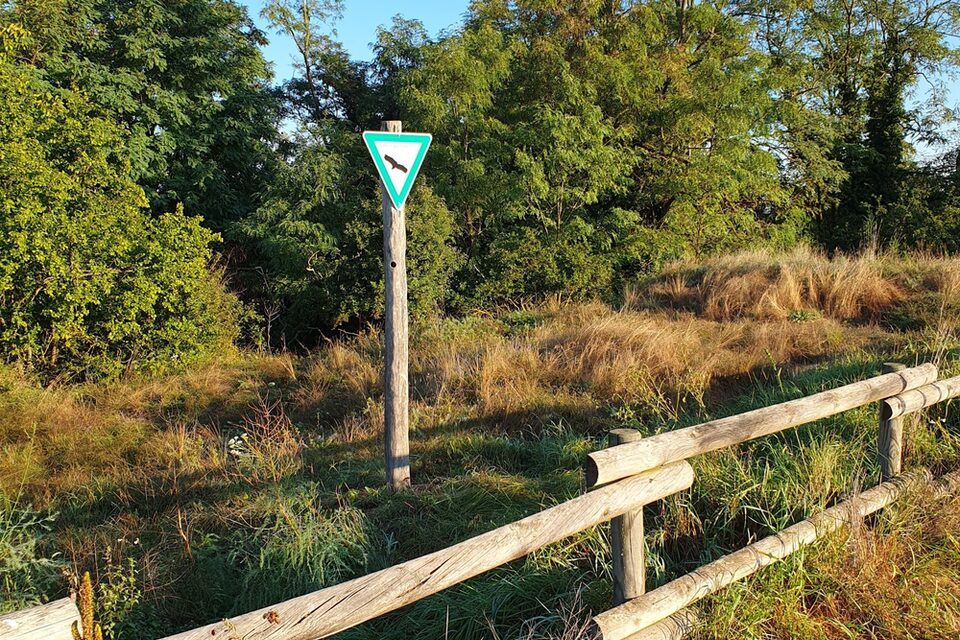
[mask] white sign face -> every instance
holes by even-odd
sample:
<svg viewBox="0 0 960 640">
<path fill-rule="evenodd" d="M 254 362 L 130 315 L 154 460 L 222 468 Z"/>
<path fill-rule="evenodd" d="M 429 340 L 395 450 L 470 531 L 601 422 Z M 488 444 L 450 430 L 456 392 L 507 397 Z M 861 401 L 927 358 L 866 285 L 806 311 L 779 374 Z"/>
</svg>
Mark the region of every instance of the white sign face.
<svg viewBox="0 0 960 640">
<path fill-rule="evenodd" d="M 363 139 L 374 162 L 388 194 L 395 207 L 402 208 L 416 178 L 432 139 L 429 134 L 409 133 L 364 132 Z"/>
</svg>

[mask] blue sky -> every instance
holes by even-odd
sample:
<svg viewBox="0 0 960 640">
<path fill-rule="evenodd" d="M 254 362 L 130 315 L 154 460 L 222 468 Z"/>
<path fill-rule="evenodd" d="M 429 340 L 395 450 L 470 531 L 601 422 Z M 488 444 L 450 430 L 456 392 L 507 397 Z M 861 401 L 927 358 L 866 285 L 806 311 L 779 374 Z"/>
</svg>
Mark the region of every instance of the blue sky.
<svg viewBox="0 0 960 640">
<path fill-rule="evenodd" d="M 442 30 L 460 23 L 468 5 L 469 0 L 345 0 L 345 9 L 343 17 L 335 26 L 338 41 L 342 42 L 354 59 L 366 60 L 372 56 L 369 45 L 375 38 L 377 27 L 390 25 L 394 15 L 399 14 L 409 19 L 420 19 L 431 35 L 435 36 Z M 269 29 L 259 14 L 267 0 L 244 0 L 243 4 L 247 6 L 251 16 L 269 35 L 270 45 L 264 49 L 264 54 L 274 65 L 275 82 L 280 82 L 292 76 L 292 57 L 296 51 L 289 39 Z"/>
</svg>

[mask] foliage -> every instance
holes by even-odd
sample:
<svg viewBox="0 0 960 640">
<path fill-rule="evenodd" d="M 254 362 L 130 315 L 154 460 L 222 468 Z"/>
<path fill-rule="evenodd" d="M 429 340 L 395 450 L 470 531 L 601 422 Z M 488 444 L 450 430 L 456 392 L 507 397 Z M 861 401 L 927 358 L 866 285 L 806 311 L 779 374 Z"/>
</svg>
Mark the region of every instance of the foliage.
<svg viewBox="0 0 960 640">
<path fill-rule="evenodd" d="M 309 134 L 313 142 L 304 142 L 290 166 L 283 168 L 266 195 L 264 206 L 233 229 L 233 233 L 253 245 L 270 276 L 262 294 L 268 309 L 271 303 L 285 310 L 285 335 L 290 341 L 309 337 L 311 331 L 356 319 L 366 320 L 378 317 L 383 308 L 382 221 L 381 205 L 369 167 L 370 161 L 359 137 L 332 123 Z M 457 255 L 450 243 L 453 223 L 451 211 L 426 187 L 415 188 L 407 204 L 409 305 L 413 319 L 421 319 L 442 307 Z"/>
<path fill-rule="evenodd" d="M 327 208 L 344 220 L 355 220 L 354 184 L 367 165 L 344 161 L 342 138 L 376 126 L 378 117 L 401 117 L 408 128 L 430 131 L 435 138 L 422 179 L 452 215 L 448 240 L 459 257 L 444 261 L 440 274 L 453 269 L 452 290 L 432 289 L 429 299 L 455 312 L 547 295 L 614 298 L 621 285 L 674 259 L 706 257 L 748 246 L 789 247 L 814 235 L 830 249 L 891 244 L 951 247 L 953 190 L 909 159 L 908 132 L 931 140 L 942 118 L 919 116 L 936 110 L 937 93 L 916 109 L 907 108 L 907 95 L 923 73 L 938 78 L 957 58 L 944 36 L 956 15 L 944 4 L 852 2 L 596 2 L 479 0 L 472 4 L 461 29 L 431 41 L 417 22 L 400 19 L 379 32 L 371 63 L 352 62 L 324 27 L 331 26 L 342 8 L 337 2 L 271 3 L 263 14 L 296 42 L 303 56 L 299 75 L 286 85 L 286 100 L 306 131 L 289 163 L 293 173 L 312 176 Z M 336 230 L 335 224 L 311 225 L 287 203 L 311 203 L 304 190 L 277 183 L 266 206 L 244 225 L 258 249 L 269 282 L 325 310 L 321 326 L 379 315 L 375 197 L 369 197 L 367 242 Z M 338 289 L 305 297 L 307 273 L 321 274 Z M 296 303 L 279 303 L 293 328 L 309 322 Z M 365 267 L 357 271 L 342 269 L 343 254 Z M 293 243 L 287 227 L 313 231 Z"/>
<path fill-rule="evenodd" d="M 258 206 L 258 194 L 269 179 L 274 156 L 270 147 L 278 134 L 279 105 L 268 86 L 269 70 L 259 47 L 267 42 L 263 33 L 256 29 L 243 7 L 231 0 L 153 0 L 132 3 L 115 0 L 16 0 L 4 4 L 0 19 L 22 25 L 33 34 L 29 48 L 21 56 L 40 69 L 45 79 L 56 87 L 82 92 L 99 113 L 120 122 L 128 153 L 131 177 L 147 192 L 154 213 L 169 211 L 181 202 L 192 215 L 203 215 L 208 225 L 217 230 Z"/>
<path fill-rule="evenodd" d="M 207 269 L 212 257 L 210 245 L 217 237 L 181 210 L 152 218 L 146 211 L 144 191 L 130 178 L 130 160 L 122 131 L 113 121 L 99 115 L 81 93 L 52 88 L 38 69 L 15 58 L 29 44 L 32 37 L 14 24 L 3 28 L 0 64 L 0 182 L 4 186 L 0 209 L 0 337 L 4 360 L 18 362 L 45 375 L 115 375 L 126 367 L 151 368 L 190 359 L 233 338 L 238 310 L 236 299 L 224 293 L 218 279 Z"/>
<path fill-rule="evenodd" d="M 779 98 L 785 113 L 804 114 L 800 120 L 783 119 L 791 135 L 787 153 L 803 149 L 806 160 L 793 167 L 793 180 L 820 181 L 828 195 L 806 214 L 814 222 L 815 237 L 829 249 L 887 248 L 935 223 L 943 207 L 911 200 L 909 183 L 919 164 L 910 155 L 911 143 L 942 143 L 940 126 L 952 116 L 943 103 L 945 84 L 957 62 L 957 51 L 946 34 L 954 31 L 960 19 L 956 3 L 915 0 L 795 3 L 791 1 L 759 2 L 748 0 L 736 3 L 739 10 L 759 21 L 757 36 L 761 47 L 792 82 L 787 85 L 793 89 Z M 820 142 L 821 154 L 805 142 Z"/>
<path fill-rule="evenodd" d="M 105 551 L 106 566 L 97 586 L 95 608 L 99 622 L 97 628 L 102 628 L 104 638 L 108 640 L 123 640 L 127 638 L 153 637 L 162 634 L 162 627 L 156 619 L 154 611 L 145 600 L 141 584 L 137 574 L 136 564 L 133 558 L 128 558 L 123 562 L 115 562 L 110 548 Z M 89 574 L 85 574 L 84 580 L 89 581 Z"/>
<path fill-rule="evenodd" d="M 50 530 L 54 517 L 45 516 L 30 509 L 22 507 L 5 495 L 0 495 L 0 612 L 10 612 L 41 603 L 57 583 L 63 563 L 54 558 L 43 558 L 37 546 Z"/>
<path fill-rule="evenodd" d="M 244 544 L 235 561 L 240 564 L 243 575 L 241 594 L 234 605 L 234 614 L 270 605 L 365 573 L 372 568 L 378 568 L 378 535 L 369 524 L 361 511 L 347 508 L 328 511 L 317 504 L 313 488 L 308 484 L 293 495 L 282 497 L 268 507 L 264 522 L 255 532 L 248 544 Z"/>
<path fill-rule="evenodd" d="M 941 145 L 952 114 L 944 105 L 945 81 L 960 59 L 952 38 L 960 14 L 954 2 L 895 1 L 691 0 L 474 0 L 458 28 L 431 37 L 420 22 L 398 16 L 378 30 L 371 60 L 353 60 L 335 35 L 343 0 L 274 0 L 264 3 L 260 16 L 279 37 L 290 39 L 297 50 L 293 76 L 271 90 L 267 66 L 258 48 L 267 41 L 235 0 L 182 0 L 131 4 L 114 0 L 10 0 L 2 5 L 1 22 L 25 26 L 33 33 L 16 54 L 54 88 L 84 93 L 93 116 L 120 122 L 129 169 L 120 169 L 146 191 L 154 215 L 180 204 L 225 237 L 234 284 L 264 317 L 268 342 L 309 345 L 332 329 L 378 321 L 383 309 L 377 185 L 357 134 L 387 119 L 402 119 L 406 129 L 431 131 L 435 142 L 409 206 L 411 308 L 418 319 L 438 310 L 459 312 L 550 296 L 616 300 L 624 285 L 676 259 L 709 257 L 748 247 L 782 249 L 813 240 L 830 251 L 898 246 L 953 251 L 958 228 L 955 149 L 930 162 L 918 161 L 912 145 Z"/>
<path fill-rule="evenodd" d="M 410 73 L 401 95 L 416 124 L 435 133 L 431 170 L 439 193 L 458 215 L 458 242 L 469 256 L 458 278 L 467 303 L 484 304 L 551 292 L 586 295 L 604 292 L 627 274 L 654 267 L 662 254 L 647 245 L 651 235 L 675 245 L 668 254 L 705 254 L 765 236 L 756 212 L 762 204 L 781 200 L 775 164 L 751 140 L 765 131 L 770 100 L 763 80 L 763 59 L 748 48 L 745 28 L 707 3 L 676 10 L 671 3 L 647 3 L 625 12 L 607 3 L 586 3 L 571 11 L 567 3 L 475 3 L 463 32 L 427 47 L 424 64 Z"/>
</svg>

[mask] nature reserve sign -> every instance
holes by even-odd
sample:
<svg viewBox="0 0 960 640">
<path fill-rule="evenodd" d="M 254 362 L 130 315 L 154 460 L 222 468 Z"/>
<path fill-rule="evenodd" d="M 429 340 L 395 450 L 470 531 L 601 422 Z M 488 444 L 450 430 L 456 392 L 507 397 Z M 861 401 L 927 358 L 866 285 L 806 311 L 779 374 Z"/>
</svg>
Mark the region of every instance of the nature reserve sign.
<svg viewBox="0 0 960 640">
<path fill-rule="evenodd" d="M 400 490 L 410 486 L 409 414 L 409 377 L 408 314 L 406 256 L 406 237 L 404 204 L 411 190 L 433 137 L 426 133 L 403 133 L 401 121 L 382 121 L 382 131 L 365 131 L 361 136 L 381 178 L 384 249 L 384 348 L 384 442 L 386 481 L 391 490 Z"/>
<path fill-rule="evenodd" d="M 419 133 L 400 133 L 377 131 L 366 131 L 362 135 L 368 151 L 373 159 L 380 177 L 391 201 L 397 209 L 402 209 L 420 169 L 432 139 L 431 134 Z"/>
</svg>

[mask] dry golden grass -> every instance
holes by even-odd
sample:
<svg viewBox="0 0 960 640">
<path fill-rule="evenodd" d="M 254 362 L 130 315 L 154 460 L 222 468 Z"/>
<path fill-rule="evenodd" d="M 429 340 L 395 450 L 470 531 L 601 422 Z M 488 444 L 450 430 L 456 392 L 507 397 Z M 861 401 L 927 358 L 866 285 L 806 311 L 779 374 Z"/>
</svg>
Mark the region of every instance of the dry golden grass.
<svg viewBox="0 0 960 640">
<path fill-rule="evenodd" d="M 297 382 L 288 398 L 298 414 L 305 417 L 310 413 L 318 423 L 346 413 L 345 409 L 354 409 L 364 406 L 368 398 L 375 397 L 379 392 L 380 381 L 379 358 L 372 357 L 363 351 L 375 337 L 365 335 L 350 343 L 334 342 L 298 362 L 296 378 Z"/>
<path fill-rule="evenodd" d="M 228 354 L 223 360 L 210 362 L 186 372 L 153 378 L 133 377 L 114 384 L 39 388 L 7 368 L 0 371 L 0 491 L 9 496 L 24 494 L 40 505 L 79 487 L 95 487 L 102 484 L 128 482 L 142 474 L 143 467 L 162 468 L 171 460 L 186 461 L 183 446 L 186 432 L 206 439 L 206 466 L 217 466 L 221 424 L 231 421 L 243 421 L 245 416 L 255 415 L 258 399 L 274 385 L 291 381 L 292 359 L 288 356 L 246 355 Z"/>
<path fill-rule="evenodd" d="M 304 444 L 302 437 L 297 433 L 279 401 L 271 401 L 261 398 L 243 418 L 241 434 L 228 442 L 228 454 L 236 459 L 236 477 L 253 485 L 268 483 L 278 484 L 286 477 L 294 474 L 302 468 Z"/>
<path fill-rule="evenodd" d="M 616 311 L 599 304 L 537 308 L 537 322 L 517 333 L 492 320 L 478 320 L 470 331 L 450 331 L 443 323 L 415 338 L 411 354 L 412 421 L 416 429 L 430 430 L 464 417 L 484 422 L 492 429 L 536 428 L 559 421 L 576 422 L 577 430 L 602 430 L 606 418 L 597 407 L 625 402 L 638 404 L 659 415 L 674 417 L 691 402 L 702 404 L 705 394 L 726 378 L 748 375 L 760 368 L 808 360 L 863 346 L 877 333 L 828 321 L 759 323 L 745 320 L 724 323 L 698 318 L 646 312 Z M 353 445 L 376 446 L 382 432 L 381 353 L 378 336 L 372 333 L 333 343 L 306 356 L 236 355 L 182 373 L 156 378 L 133 378 L 110 385 L 39 389 L 5 369 L 3 401 L 0 405 L 0 490 L 9 495 L 24 490 L 42 504 L 67 487 L 102 482 L 128 483 L 143 465 L 162 469 L 169 459 L 186 460 L 182 440 L 191 434 L 195 458 L 204 449 L 205 470 L 226 469 L 222 454 L 225 424 L 259 438 L 258 424 L 273 423 L 274 412 L 304 431 Z M 293 440 L 270 436 L 263 439 L 262 460 L 295 462 L 298 455 L 286 450 Z M 267 477 L 286 472 L 273 463 L 256 466 Z"/>
<path fill-rule="evenodd" d="M 917 259 L 896 266 L 881 259 L 841 259 L 834 265 L 801 250 L 780 261 L 762 253 L 729 258 L 653 281 L 632 304 L 618 311 L 601 304 L 542 305 L 500 315 L 443 320 L 415 331 L 411 345 L 411 438 L 417 491 L 399 498 L 382 493 L 382 347 L 375 331 L 331 342 L 305 355 L 230 354 L 186 372 L 153 378 L 131 378 L 107 385 L 40 388 L 9 369 L 0 368 L 0 493 L 43 509 L 72 508 L 56 535 L 58 552 L 85 567 L 110 547 L 117 558 L 138 556 L 147 583 L 169 598 L 174 582 L 211 559 L 208 534 L 232 531 L 240 521 L 248 533 L 261 531 L 269 502 L 304 489 L 311 509 L 358 508 L 401 541 L 400 558 L 464 534 L 464 513 L 485 521 L 527 512 L 545 499 L 561 499 L 579 486 L 576 461 L 597 442 L 589 437 L 621 424 L 658 429 L 720 407 L 726 399 L 761 403 L 785 391 L 780 381 L 822 359 L 834 365 L 885 358 L 910 341 L 915 351 L 927 337 L 860 322 L 885 304 L 905 304 L 922 295 L 955 296 L 960 292 L 960 272 L 951 260 Z M 765 520 L 819 507 L 848 485 L 851 461 L 864 452 L 864 442 L 839 421 L 825 438 L 782 450 L 728 451 L 701 459 L 698 471 L 699 498 L 665 501 L 657 544 L 678 554 L 700 554 L 700 540 L 727 548 L 767 526 Z M 828 595 L 815 600 L 817 620 L 801 597 L 792 606 L 775 586 L 758 595 L 756 627 L 774 637 L 806 637 L 798 629 L 853 629 L 897 622 L 883 607 L 900 598 L 909 617 L 922 616 L 922 603 L 909 590 L 956 599 L 960 567 L 909 564 L 918 539 L 955 544 L 947 534 L 928 527 L 889 541 L 863 533 L 878 564 L 868 558 L 849 571 L 850 557 L 842 544 L 807 583 L 798 578 L 797 593 L 811 585 Z M 957 629 L 945 613 L 933 626 L 949 635 Z M 581 579 L 584 567 L 568 564 L 565 575 Z M 130 547 L 136 539 L 151 540 L 149 553 Z M 907 459 L 922 441 L 912 429 Z M 823 313 L 795 315 L 813 304 Z M 530 626 L 530 638 L 548 630 Z M 587 546 L 601 544 L 594 531 Z M 666 308 L 651 308 L 660 295 Z M 914 557 L 935 557 L 925 548 Z M 887 588 L 893 599 L 873 593 Z"/>
<path fill-rule="evenodd" d="M 726 320 L 745 317 L 766 320 L 781 320 L 812 313 L 839 320 L 872 320 L 909 297 L 924 293 L 936 294 L 949 301 L 960 301 L 960 259 L 925 256 L 838 256 L 832 259 L 810 248 L 798 248 L 787 254 L 774 254 L 767 251 L 744 252 L 716 258 L 702 263 L 679 262 L 670 266 L 655 279 L 627 290 L 625 305 L 629 308 L 669 308 L 690 311 L 709 319 Z"/>
<path fill-rule="evenodd" d="M 625 311 L 615 312 L 602 305 L 577 305 L 547 315 L 540 325 L 521 336 L 503 336 L 477 349 L 463 345 L 469 356 L 451 355 L 450 344 L 423 348 L 439 351 L 436 359 L 458 362 L 457 366 L 436 367 L 444 373 L 439 386 L 458 400 L 473 406 L 479 416 L 524 418 L 547 407 L 587 407 L 598 402 L 623 401 L 649 403 L 675 414 L 682 398 L 700 399 L 721 378 L 745 375 L 761 367 L 817 357 L 864 346 L 871 338 L 872 333 L 826 320 L 764 324 L 746 321 L 722 323 L 689 317 L 676 319 L 667 315 Z"/>
<path fill-rule="evenodd" d="M 935 495 L 929 487 L 909 492 L 877 515 L 828 536 L 798 554 L 718 593 L 703 603 L 700 627 L 692 637 L 699 640 L 741 637 L 789 640 L 799 637 L 838 640 L 859 637 L 880 640 L 898 640 L 908 638 L 960 638 L 960 543 L 956 537 L 960 526 L 960 496 Z"/>
<path fill-rule="evenodd" d="M 814 619 L 822 619 L 829 638 L 847 638 L 851 628 L 874 628 L 878 638 L 934 637 L 939 638 L 960 638 L 960 568 L 957 532 L 960 528 L 960 496 L 942 500 L 928 492 L 908 496 L 882 517 L 888 521 L 879 528 L 861 526 L 837 540 L 835 545 L 812 557 L 810 572 L 830 587 L 810 613 Z"/>
</svg>

